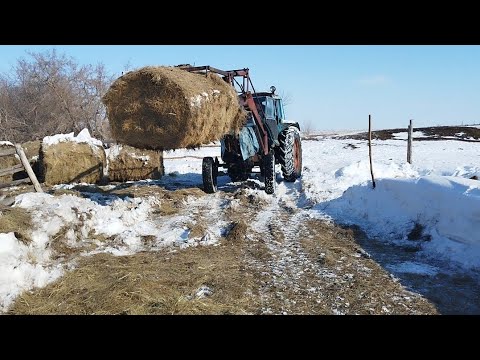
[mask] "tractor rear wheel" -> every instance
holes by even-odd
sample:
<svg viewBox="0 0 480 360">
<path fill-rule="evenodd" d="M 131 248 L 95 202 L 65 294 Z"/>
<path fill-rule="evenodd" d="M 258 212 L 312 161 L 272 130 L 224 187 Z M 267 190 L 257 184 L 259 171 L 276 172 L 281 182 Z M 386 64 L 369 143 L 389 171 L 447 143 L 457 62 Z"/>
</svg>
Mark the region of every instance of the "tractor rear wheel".
<svg viewBox="0 0 480 360">
<path fill-rule="evenodd" d="M 204 190 L 207 193 L 215 193 L 217 190 L 217 184 L 218 168 L 217 164 L 212 157 L 204 157 L 202 164 L 202 174 Z"/>
<path fill-rule="evenodd" d="M 292 126 L 282 132 L 279 136 L 279 141 L 280 145 L 278 153 L 279 155 L 279 163 L 281 164 L 282 174 L 285 181 L 290 182 L 294 182 L 296 179 L 301 177 L 302 167 L 302 151 L 300 134 L 298 129 Z"/>
<path fill-rule="evenodd" d="M 263 170 L 264 174 L 265 192 L 268 194 L 274 194 L 276 189 L 276 185 L 275 162 L 275 156 L 273 151 L 270 151 L 268 155 L 263 158 Z"/>
</svg>

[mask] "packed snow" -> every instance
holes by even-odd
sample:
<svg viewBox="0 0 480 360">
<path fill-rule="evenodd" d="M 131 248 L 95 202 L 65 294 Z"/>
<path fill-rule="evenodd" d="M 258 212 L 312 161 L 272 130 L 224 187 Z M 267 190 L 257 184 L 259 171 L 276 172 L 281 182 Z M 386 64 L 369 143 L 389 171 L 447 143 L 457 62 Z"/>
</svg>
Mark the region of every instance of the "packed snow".
<svg viewBox="0 0 480 360">
<path fill-rule="evenodd" d="M 275 196 L 266 195 L 261 188 L 262 181 L 252 180 L 258 187 L 249 191 L 267 201 L 279 201 L 291 207 L 300 207 L 311 216 L 342 224 L 359 226 L 373 240 L 396 245 L 414 244 L 421 249 L 407 261 L 387 266 L 387 270 L 424 276 L 435 276 L 444 264 L 467 271 L 479 271 L 480 262 L 480 181 L 469 178 L 480 177 L 480 155 L 478 143 L 442 140 L 413 142 L 412 165 L 406 162 L 407 145 L 401 133 L 391 140 L 372 140 L 373 168 L 376 186 L 373 190 L 366 140 L 337 140 L 325 134 L 303 142 L 303 176 L 293 184 L 283 183 L 278 175 L 279 185 Z M 145 250 L 142 239 L 147 236 L 154 239 L 153 249 L 168 246 L 189 246 L 199 244 L 215 244 L 227 225 L 218 220 L 222 200 L 221 193 L 188 200 L 186 206 L 192 211 L 169 217 L 153 216 L 153 211 L 163 205 L 155 197 L 125 198 L 98 193 L 85 198 L 71 195 L 52 196 L 47 194 L 29 193 L 17 196 L 14 206 L 25 208 L 32 213 L 35 226 L 31 244 L 25 245 L 16 239 L 14 233 L 0 234 L 0 310 L 5 309 L 21 291 L 46 284 L 62 275 L 66 265 L 53 261 L 46 244 L 63 229 L 68 229 L 65 235 L 71 245 L 90 241 L 90 234 L 101 235 L 111 240 L 103 243 L 92 241 L 96 249 L 85 255 L 103 251 L 122 256 Z M 220 157 L 220 148 L 217 144 L 194 150 L 181 149 L 164 153 L 165 176 L 157 183 L 169 189 L 202 185 L 201 166 L 203 156 Z M 194 213 L 202 206 L 211 208 L 213 222 L 208 226 L 209 235 L 202 239 L 189 240 L 189 231 L 185 224 L 194 221 Z M 46 138 L 48 143 L 74 138 L 72 133 Z M 218 182 L 220 190 L 230 185 L 228 177 L 221 177 Z M 443 265 L 428 263 L 423 259 L 439 259 Z M 88 132 L 75 138 L 88 142 Z M 411 239 L 415 228 L 420 229 L 417 238 Z M 262 221 L 262 215 L 255 221 Z"/>
</svg>

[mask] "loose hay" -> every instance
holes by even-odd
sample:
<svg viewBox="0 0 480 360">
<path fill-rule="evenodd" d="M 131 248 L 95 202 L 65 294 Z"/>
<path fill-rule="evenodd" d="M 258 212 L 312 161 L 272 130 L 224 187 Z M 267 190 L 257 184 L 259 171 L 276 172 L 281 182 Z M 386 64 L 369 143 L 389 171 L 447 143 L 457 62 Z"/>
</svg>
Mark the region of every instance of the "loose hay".
<svg viewBox="0 0 480 360">
<path fill-rule="evenodd" d="M 106 156 L 103 147 L 85 143 L 69 142 L 61 142 L 53 145 L 42 145 L 41 154 L 41 167 L 42 179 L 47 186 L 70 183 L 99 183 L 103 178 L 103 168 L 106 163 Z"/>
<path fill-rule="evenodd" d="M 109 149 L 107 158 L 108 164 L 108 177 L 110 181 L 117 181 L 121 182 L 130 181 L 134 181 L 146 179 L 160 179 L 164 173 L 163 156 L 161 151 L 139 149 L 126 145 L 114 145 Z"/>
<path fill-rule="evenodd" d="M 203 75 L 190 73 L 181 69 L 169 67 L 145 67 L 138 70 L 129 72 L 115 81 L 102 99 L 107 108 L 107 112 L 113 136 L 118 142 L 141 148 L 166 150 L 181 148 L 193 148 L 217 140 L 225 134 L 239 130 L 245 121 L 245 114 L 238 104 L 237 95 L 233 87 L 216 74 Z"/>
<path fill-rule="evenodd" d="M 233 222 L 229 231 L 227 235 L 226 236 L 226 240 L 229 241 L 241 241 L 245 240 L 248 229 L 248 228 L 247 224 L 243 221 L 239 221 L 237 222 Z"/>
<path fill-rule="evenodd" d="M 9 207 L 0 205 L 0 233 L 5 233 L 14 232 L 17 239 L 27 245 L 31 242 L 31 230 L 32 226 L 30 213 L 26 210 L 18 207 Z"/>
<path fill-rule="evenodd" d="M 205 247 L 191 248 L 173 253 L 162 251 L 151 253 L 146 252 L 128 256 L 116 257 L 110 254 L 97 254 L 80 260 L 75 270 L 67 272 L 63 277 L 43 288 L 25 292 L 19 296 L 9 311 L 10 314 L 243 314 L 254 313 L 259 306 L 258 301 L 249 291 L 253 285 L 252 277 L 247 275 L 241 263 L 241 248 L 221 245 L 214 247 Z M 213 292 L 207 297 L 198 296 L 198 290 L 206 285 Z"/>
</svg>

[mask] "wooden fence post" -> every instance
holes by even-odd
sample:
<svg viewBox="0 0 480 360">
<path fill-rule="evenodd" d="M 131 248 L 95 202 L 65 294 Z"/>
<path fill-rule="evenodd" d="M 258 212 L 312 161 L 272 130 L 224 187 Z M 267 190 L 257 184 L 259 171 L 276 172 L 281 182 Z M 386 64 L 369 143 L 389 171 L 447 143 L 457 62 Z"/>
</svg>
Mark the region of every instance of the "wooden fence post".
<svg viewBox="0 0 480 360">
<path fill-rule="evenodd" d="M 369 149 L 369 155 L 370 165 L 370 169 L 372 180 L 373 189 L 375 189 L 376 186 L 373 171 L 372 158 L 371 139 L 371 115 L 369 115 L 369 132 L 368 130 L 369 136 L 369 143 L 368 141 Z"/>
<path fill-rule="evenodd" d="M 408 131 L 408 135 L 407 154 L 407 162 L 411 164 L 412 162 L 412 150 L 413 132 L 413 128 L 412 121 L 411 119 L 409 124 Z"/>
</svg>

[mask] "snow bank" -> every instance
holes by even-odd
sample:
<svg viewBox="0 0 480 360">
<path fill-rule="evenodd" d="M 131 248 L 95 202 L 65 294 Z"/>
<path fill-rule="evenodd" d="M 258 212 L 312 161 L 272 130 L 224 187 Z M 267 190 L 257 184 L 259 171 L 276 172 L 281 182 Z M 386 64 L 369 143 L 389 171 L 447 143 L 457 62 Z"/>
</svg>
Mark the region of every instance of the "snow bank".
<svg viewBox="0 0 480 360">
<path fill-rule="evenodd" d="M 25 245 L 17 239 L 13 233 L 0 233 L 0 311 L 4 311 L 22 291 L 37 287 L 42 287 L 61 276 L 63 272 L 60 266 L 48 264 L 49 260 L 49 250 L 45 250 L 45 244 L 42 239 L 34 239 L 32 244 Z"/>
<path fill-rule="evenodd" d="M 480 173 L 480 167 L 472 163 L 478 156 L 478 144 L 473 144 L 442 141 L 416 143 L 414 149 L 414 164 L 405 163 L 405 146 L 399 146 L 393 141 L 375 141 L 373 169 L 376 181 L 376 190 L 372 189 L 367 147 L 366 142 L 349 140 L 340 141 L 328 139 L 324 141 L 304 141 L 304 164 L 306 168 L 302 181 L 306 198 L 315 204 L 315 211 L 333 218 L 336 222 L 360 225 L 369 235 L 390 241 L 407 241 L 411 244 L 412 240 L 406 240 L 416 223 L 424 226 L 423 235 L 432 240 L 421 242 L 422 254 L 426 256 L 439 257 L 452 260 L 461 266 L 468 268 L 480 268 L 480 191 L 480 181 L 468 179 Z M 355 147 L 344 146 L 353 143 Z M 320 152 L 321 160 L 317 161 Z"/>
<path fill-rule="evenodd" d="M 101 141 L 97 139 L 91 137 L 89 132 L 86 128 L 79 132 L 77 136 L 74 136 L 74 133 L 62 134 L 58 134 L 51 136 L 44 137 L 42 143 L 45 145 L 54 145 L 63 142 L 71 141 L 79 143 L 85 143 L 96 146 L 101 146 L 103 145 Z"/>
</svg>

